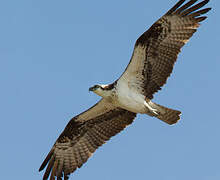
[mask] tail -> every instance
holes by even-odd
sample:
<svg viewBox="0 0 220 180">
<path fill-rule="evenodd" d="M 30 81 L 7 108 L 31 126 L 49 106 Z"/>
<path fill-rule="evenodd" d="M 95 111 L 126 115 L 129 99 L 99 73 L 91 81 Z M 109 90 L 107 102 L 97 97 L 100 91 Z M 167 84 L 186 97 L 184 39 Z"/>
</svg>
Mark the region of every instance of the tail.
<svg viewBox="0 0 220 180">
<path fill-rule="evenodd" d="M 177 122 L 180 118 L 181 113 L 180 111 L 171 109 L 157 104 L 152 102 L 150 103 L 152 103 L 151 106 L 151 107 L 156 109 L 158 111 L 158 115 L 152 115 L 154 116 L 168 124 L 172 125 L 173 124 L 177 123 Z"/>
</svg>

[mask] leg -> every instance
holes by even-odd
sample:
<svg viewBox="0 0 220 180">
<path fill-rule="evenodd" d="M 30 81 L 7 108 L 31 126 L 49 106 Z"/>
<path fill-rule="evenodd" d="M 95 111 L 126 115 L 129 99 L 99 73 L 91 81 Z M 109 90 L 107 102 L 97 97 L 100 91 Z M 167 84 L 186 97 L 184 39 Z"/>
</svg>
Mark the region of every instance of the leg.
<svg viewBox="0 0 220 180">
<path fill-rule="evenodd" d="M 158 104 L 154 103 L 148 99 L 147 98 L 145 103 L 144 103 L 149 112 L 150 113 L 146 113 L 146 114 L 150 115 L 151 112 L 152 116 L 154 116 L 163 121 L 171 125 L 177 122 L 180 118 L 181 112 L 177 110 L 175 110 L 162 106 Z"/>
</svg>

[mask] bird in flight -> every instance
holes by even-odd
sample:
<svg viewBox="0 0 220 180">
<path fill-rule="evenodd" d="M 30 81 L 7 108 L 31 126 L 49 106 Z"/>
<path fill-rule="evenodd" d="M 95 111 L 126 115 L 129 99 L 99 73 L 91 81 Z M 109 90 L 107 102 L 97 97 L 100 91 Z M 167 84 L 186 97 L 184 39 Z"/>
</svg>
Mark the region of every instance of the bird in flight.
<svg viewBox="0 0 220 180">
<path fill-rule="evenodd" d="M 47 167 L 43 177 L 44 180 L 49 178 L 61 180 L 63 178 L 68 179 L 70 174 L 82 166 L 95 151 L 96 149 L 133 122 L 137 113 L 146 114 L 150 116 L 155 117 L 171 125 L 177 122 L 180 118 L 181 111 L 171 109 L 155 103 L 152 100 L 154 95 L 166 82 L 171 73 L 178 55 L 182 47 L 196 31 L 202 21 L 208 17 L 202 15 L 208 12 L 211 8 L 200 9 L 210 1 L 204 0 L 198 3 L 197 0 L 189 0 L 187 3 L 186 0 L 179 0 L 169 11 L 158 20 L 145 32 L 137 39 L 131 59 L 123 74 L 116 81 L 111 84 L 105 85 L 98 84 L 88 89 L 103 98 L 92 107 L 84 112 L 72 118 L 58 138 L 39 169 L 40 171 Z"/>
</svg>

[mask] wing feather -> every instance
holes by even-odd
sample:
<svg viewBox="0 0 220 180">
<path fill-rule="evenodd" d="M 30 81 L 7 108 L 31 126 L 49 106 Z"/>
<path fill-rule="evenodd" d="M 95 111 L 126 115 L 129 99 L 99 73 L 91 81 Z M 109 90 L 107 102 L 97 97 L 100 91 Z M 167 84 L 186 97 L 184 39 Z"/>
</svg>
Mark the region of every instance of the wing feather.
<svg viewBox="0 0 220 180">
<path fill-rule="evenodd" d="M 186 16 L 194 11 L 199 9 L 205 5 L 209 2 L 209 0 L 205 0 L 203 1 L 188 9 L 187 9 L 180 14 L 182 17 Z"/>
<path fill-rule="evenodd" d="M 177 2 L 165 15 L 167 15 L 171 14 L 176 11 L 176 9 L 180 7 L 185 1 L 186 0 L 181 0 Z"/>
<path fill-rule="evenodd" d="M 197 1 L 199 0 L 190 0 L 190 1 L 181 7 L 176 10 L 175 12 L 176 14 L 180 14 L 182 11 L 186 9 L 192 5 Z"/>
<path fill-rule="evenodd" d="M 58 180 L 62 178 L 64 174 L 64 179 L 68 179 L 69 174 L 70 174 L 83 165 L 94 152 L 97 148 L 103 144 L 112 137 L 124 129 L 128 125 L 132 123 L 134 118 L 135 118 L 136 114 L 120 108 L 116 108 L 112 105 L 107 102 L 106 100 L 102 99 L 101 101 L 87 111 L 71 119 L 66 127 L 59 137 L 39 169 L 41 171 L 47 166 L 44 176 L 44 180 L 46 180 L 50 175 L 50 179 L 55 179 L 56 176 Z M 88 114 L 91 115 L 89 118 Z"/>
<path fill-rule="evenodd" d="M 127 80 L 131 87 L 138 87 L 139 92 L 145 95 L 147 98 L 152 99 L 154 93 L 161 89 L 162 86 L 166 83 L 167 79 L 171 74 L 178 55 L 181 49 L 184 45 L 196 31 L 199 26 L 199 22 L 206 20 L 206 16 L 200 16 L 208 12 L 212 8 L 207 8 L 199 10 L 201 8 L 209 2 L 209 0 L 205 0 L 195 5 L 193 4 L 198 0 L 191 0 L 184 4 L 185 0 L 181 0 L 162 17 L 156 22 L 144 33 L 138 38 L 135 44 L 134 51 L 131 59 L 125 71 L 119 79 Z"/>
<path fill-rule="evenodd" d="M 196 17 L 206 13 L 212 9 L 210 8 L 206 8 L 199 11 L 197 11 L 195 12 L 190 14 L 189 17 Z"/>
</svg>

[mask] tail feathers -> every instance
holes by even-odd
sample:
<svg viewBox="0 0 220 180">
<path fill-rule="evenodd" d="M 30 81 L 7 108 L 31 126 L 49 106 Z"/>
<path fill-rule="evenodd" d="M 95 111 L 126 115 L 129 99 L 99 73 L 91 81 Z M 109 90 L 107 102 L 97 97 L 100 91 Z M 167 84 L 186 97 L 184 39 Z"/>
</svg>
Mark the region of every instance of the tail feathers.
<svg viewBox="0 0 220 180">
<path fill-rule="evenodd" d="M 152 107 L 156 109 L 158 111 L 158 115 L 154 115 L 154 116 L 168 124 L 172 125 L 173 124 L 177 123 L 178 119 L 179 121 L 180 119 L 181 112 L 177 110 L 175 110 L 159 105 L 155 103 L 154 102 Z"/>
</svg>

